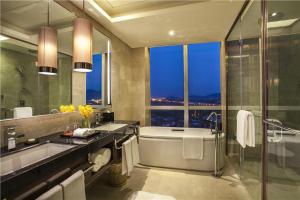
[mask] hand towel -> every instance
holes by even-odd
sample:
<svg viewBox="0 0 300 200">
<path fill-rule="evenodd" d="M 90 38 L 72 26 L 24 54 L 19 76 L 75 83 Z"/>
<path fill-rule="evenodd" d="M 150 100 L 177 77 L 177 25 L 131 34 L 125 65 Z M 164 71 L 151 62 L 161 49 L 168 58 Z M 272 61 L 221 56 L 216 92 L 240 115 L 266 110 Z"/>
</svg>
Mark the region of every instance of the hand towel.
<svg viewBox="0 0 300 200">
<path fill-rule="evenodd" d="M 183 137 L 183 158 L 186 159 L 193 159 L 202 160 L 203 158 L 203 137 L 201 136 L 191 136 L 189 137 Z"/>
<path fill-rule="evenodd" d="M 61 186 L 59 185 L 57 185 L 55 186 L 37 198 L 36 200 L 63 200 L 63 191 Z"/>
<path fill-rule="evenodd" d="M 251 112 L 243 110 L 240 110 L 237 115 L 237 140 L 244 149 L 247 145 L 251 147 L 255 147 L 255 121 L 254 116 Z"/>
<path fill-rule="evenodd" d="M 255 147 L 255 121 L 253 113 L 252 113 L 248 111 L 247 112 L 247 118 L 248 126 L 247 124 L 248 129 L 247 133 L 246 142 L 247 146 L 251 147 Z"/>
<path fill-rule="evenodd" d="M 66 200 L 86 200 L 85 187 L 84 178 L 84 174 L 82 170 L 80 170 L 64 181 L 60 184 L 63 188 L 63 199 Z"/>
<path fill-rule="evenodd" d="M 140 161 L 139 154 L 139 149 L 137 141 L 137 137 L 136 136 L 132 136 L 130 139 L 132 148 L 132 158 L 133 166 L 137 165 Z"/>
<path fill-rule="evenodd" d="M 22 118 L 31 117 L 33 114 L 32 107 L 17 107 L 13 109 L 14 118 Z"/>
<path fill-rule="evenodd" d="M 133 169 L 132 160 L 132 148 L 131 146 L 132 144 L 130 140 L 126 140 L 122 145 L 122 173 L 123 175 L 126 174 L 129 176 Z"/>
<path fill-rule="evenodd" d="M 246 139 L 248 127 L 246 126 L 248 125 L 247 120 L 247 114 L 245 110 L 240 110 L 237 114 L 237 130 L 236 128 L 237 134 L 237 140 L 244 149 L 246 146 Z"/>
</svg>

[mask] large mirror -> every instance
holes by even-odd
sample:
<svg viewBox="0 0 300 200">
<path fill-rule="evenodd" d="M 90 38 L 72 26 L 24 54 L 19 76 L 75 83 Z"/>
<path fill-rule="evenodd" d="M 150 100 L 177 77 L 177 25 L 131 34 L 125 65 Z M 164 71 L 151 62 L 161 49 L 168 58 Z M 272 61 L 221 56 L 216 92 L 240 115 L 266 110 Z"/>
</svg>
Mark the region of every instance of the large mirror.
<svg viewBox="0 0 300 200">
<path fill-rule="evenodd" d="M 52 1 L 39 0 L 25 1 L 10 1 L 1 1 L 1 7 L 0 64 L 0 82 L 1 107 L 0 120 L 19 118 L 55 113 L 59 112 L 60 105 L 72 104 L 74 96 L 72 89 L 74 87 L 72 77 L 77 72 L 73 72 L 72 54 L 73 42 L 73 22 L 76 17 L 74 13 L 70 12 L 58 4 Z M 75 95 L 83 95 L 78 99 L 84 99 L 79 104 L 88 104 L 98 107 L 102 107 L 108 104 L 107 100 L 108 90 L 107 84 L 110 79 L 109 69 L 110 67 L 110 40 L 105 36 L 94 28 L 93 31 L 93 71 L 88 73 L 81 73 L 80 76 L 84 76 L 84 81 L 76 86 L 86 91 Z M 43 75 L 39 74 L 37 66 L 38 34 L 41 27 L 47 24 L 49 18 L 49 25 L 57 31 L 57 75 L 51 76 Z"/>
</svg>

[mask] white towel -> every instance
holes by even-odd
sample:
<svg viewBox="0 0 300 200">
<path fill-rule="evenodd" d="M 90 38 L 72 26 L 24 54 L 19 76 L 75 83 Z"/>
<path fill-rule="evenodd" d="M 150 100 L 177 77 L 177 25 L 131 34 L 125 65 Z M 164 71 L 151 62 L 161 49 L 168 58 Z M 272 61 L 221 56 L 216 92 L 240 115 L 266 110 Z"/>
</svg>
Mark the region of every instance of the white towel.
<svg viewBox="0 0 300 200">
<path fill-rule="evenodd" d="M 122 173 L 123 175 L 126 174 L 129 176 L 133 169 L 132 154 L 132 143 L 129 138 L 129 140 L 125 141 L 122 145 Z"/>
<path fill-rule="evenodd" d="M 203 136 L 192 136 L 188 137 L 183 137 L 183 158 L 186 159 L 193 159 L 202 160 L 203 158 Z"/>
<path fill-rule="evenodd" d="M 255 121 L 253 113 L 252 113 L 248 111 L 247 110 L 248 116 L 247 114 L 248 127 L 248 131 L 246 140 L 246 144 L 250 147 L 255 147 Z"/>
<path fill-rule="evenodd" d="M 98 170 L 109 162 L 111 158 L 111 150 L 108 148 L 101 148 L 101 149 L 93 153 L 91 153 L 90 157 L 90 161 L 94 164 L 92 170 L 93 172 L 97 172 Z"/>
<path fill-rule="evenodd" d="M 138 137 L 134 136 L 130 138 L 131 143 L 132 147 L 132 158 L 133 166 L 135 166 L 140 162 L 139 153 L 139 149 L 138 145 L 137 138 Z"/>
<path fill-rule="evenodd" d="M 63 199 L 66 200 L 86 200 L 85 187 L 84 178 L 84 174 L 82 170 L 80 170 L 64 181 L 60 184 L 63 188 Z"/>
<path fill-rule="evenodd" d="M 251 112 L 243 110 L 240 110 L 237 115 L 237 140 L 244 149 L 246 146 L 247 145 L 253 147 L 255 147 L 255 125 L 254 116 Z"/>
<path fill-rule="evenodd" d="M 73 136 L 76 137 L 86 137 L 91 134 L 91 129 L 87 128 L 78 128 L 74 130 Z"/>
<path fill-rule="evenodd" d="M 108 164 L 111 158 L 111 149 L 107 148 L 102 148 L 99 150 L 99 154 L 101 155 L 101 162 L 103 166 L 107 164 L 107 162 Z"/>
<path fill-rule="evenodd" d="M 15 109 L 14 107 L 13 113 L 14 111 L 13 115 L 14 113 L 14 118 L 22 118 L 31 117 L 33 114 L 32 107 L 16 107 Z"/>
<path fill-rule="evenodd" d="M 61 186 L 60 185 L 56 185 L 56 186 L 52 188 L 37 198 L 36 200 L 63 200 L 63 191 Z"/>
</svg>

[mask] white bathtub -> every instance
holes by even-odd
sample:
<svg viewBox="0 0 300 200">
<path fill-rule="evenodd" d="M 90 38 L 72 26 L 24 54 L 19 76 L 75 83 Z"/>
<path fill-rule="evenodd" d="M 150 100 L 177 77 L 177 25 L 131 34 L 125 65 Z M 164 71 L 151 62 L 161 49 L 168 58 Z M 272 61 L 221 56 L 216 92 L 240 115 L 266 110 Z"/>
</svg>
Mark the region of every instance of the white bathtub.
<svg viewBox="0 0 300 200">
<path fill-rule="evenodd" d="M 213 171 L 215 164 L 215 137 L 211 133 L 210 129 L 200 128 L 183 128 L 161 127 L 141 127 L 140 130 L 140 141 L 139 145 L 140 157 L 140 164 L 144 165 L 160 167 L 192 170 L 209 171 Z M 196 135 L 200 135 L 204 137 L 204 146 L 203 159 L 201 160 L 183 159 L 183 136 L 194 136 Z M 224 133 L 221 138 L 221 144 L 222 148 L 220 156 L 220 167 L 224 167 Z M 184 129 L 184 131 L 172 131 L 172 129 Z"/>
</svg>

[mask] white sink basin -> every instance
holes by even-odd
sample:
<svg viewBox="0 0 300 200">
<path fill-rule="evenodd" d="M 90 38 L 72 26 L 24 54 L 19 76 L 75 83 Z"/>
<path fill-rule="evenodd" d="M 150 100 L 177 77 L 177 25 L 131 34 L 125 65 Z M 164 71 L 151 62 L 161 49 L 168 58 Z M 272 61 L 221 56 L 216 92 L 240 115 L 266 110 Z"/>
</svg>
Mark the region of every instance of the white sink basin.
<svg viewBox="0 0 300 200">
<path fill-rule="evenodd" d="M 64 151 L 72 148 L 76 146 L 74 145 L 59 144 L 53 143 L 46 143 L 35 147 L 11 154 L 12 155 L 5 156 L 1 158 L 1 176 L 8 174 L 23 168 L 55 155 Z"/>
<path fill-rule="evenodd" d="M 101 131 L 114 131 L 123 127 L 127 126 L 127 124 L 119 124 L 109 123 L 111 124 L 107 124 L 97 127 L 98 128 L 94 128 L 94 130 Z"/>
</svg>

